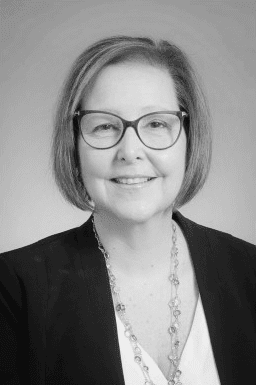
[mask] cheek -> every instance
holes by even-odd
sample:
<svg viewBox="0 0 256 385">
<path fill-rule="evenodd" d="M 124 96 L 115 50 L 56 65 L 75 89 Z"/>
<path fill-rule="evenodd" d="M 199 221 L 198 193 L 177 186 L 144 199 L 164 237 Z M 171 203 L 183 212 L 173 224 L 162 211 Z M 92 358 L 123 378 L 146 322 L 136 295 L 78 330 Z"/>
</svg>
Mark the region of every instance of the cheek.
<svg viewBox="0 0 256 385">
<path fill-rule="evenodd" d="M 176 144 L 165 152 L 164 150 L 162 154 L 161 153 L 161 158 L 162 170 L 163 174 L 167 176 L 176 176 L 178 179 L 183 178 L 185 172 L 186 158 L 186 137 L 184 132 L 182 132 L 181 136 Z"/>
<path fill-rule="evenodd" d="M 97 173 L 97 163 L 93 161 L 93 157 L 89 148 L 86 147 L 84 143 L 80 143 L 79 146 L 79 158 L 81 170 L 81 172 L 83 179 L 84 183 L 94 175 Z"/>
<path fill-rule="evenodd" d="M 80 157 L 79 155 L 80 163 L 82 180 L 84 185 L 87 192 L 91 198 L 95 196 L 95 191 L 99 191 L 98 182 L 100 174 L 100 168 L 97 162 L 93 161 L 93 157 L 88 152 L 84 151 L 80 151 Z"/>
<path fill-rule="evenodd" d="M 83 143 L 79 143 L 79 157 L 81 169 L 81 173 L 85 184 L 87 183 L 91 183 L 95 182 L 98 178 L 103 180 L 107 174 L 107 167 L 108 163 L 105 155 L 98 150 L 92 148 Z"/>
</svg>

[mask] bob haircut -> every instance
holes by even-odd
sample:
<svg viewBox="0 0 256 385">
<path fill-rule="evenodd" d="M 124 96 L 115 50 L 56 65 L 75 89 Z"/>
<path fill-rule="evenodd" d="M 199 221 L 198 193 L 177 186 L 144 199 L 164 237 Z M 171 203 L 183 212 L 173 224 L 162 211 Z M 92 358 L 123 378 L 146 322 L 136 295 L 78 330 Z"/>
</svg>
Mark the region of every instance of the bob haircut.
<svg viewBox="0 0 256 385">
<path fill-rule="evenodd" d="M 211 160 L 211 126 L 208 106 L 197 76 L 189 60 L 184 52 L 174 44 L 164 40 L 155 41 L 147 37 L 115 36 L 103 39 L 88 47 L 77 59 L 74 63 L 63 87 L 60 97 L 56 115 L 52 149 L 53 169 L 56 182 L 63 195 L 70 203 L 83 210 L 94 210 L 93 202 L 88 195 L 81 179 L 78 149 L 77 145 L 79 132 L 74 119 L 74 112 L 80 108 L 82 98 L 86 97 L 86 93 L 90 91 L 91 87 L 100 71 L 107 66 L 129 61 L 149 63 L 151 65 L 167 69 L 174 82 L 177 97 L 180 109 L 187 112 L 188 116 L 184 121 L 184 127 L 187 139 L 186 166 L 183 182 L 177 197 L 173 205 L 174 210 L 190 201 L 202 187 L 208 174 Z"/>
</svg>

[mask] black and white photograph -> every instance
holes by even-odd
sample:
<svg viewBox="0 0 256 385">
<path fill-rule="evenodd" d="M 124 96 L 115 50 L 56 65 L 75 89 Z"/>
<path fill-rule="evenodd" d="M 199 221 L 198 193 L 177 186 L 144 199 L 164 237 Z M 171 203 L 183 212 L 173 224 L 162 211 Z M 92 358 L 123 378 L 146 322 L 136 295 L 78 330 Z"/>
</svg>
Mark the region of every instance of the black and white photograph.
<svg viewBox="0 0 256 385">
<path fill-rule="evenodd" d="M 256 5 L 254 1 L 124 0 L 2 0 L 0 5 L 1 21 L 1 41 L 0 242 L 0 385 L 256 385 L 256 134 L 255 123 L 256 77 Z"/>
</svg>

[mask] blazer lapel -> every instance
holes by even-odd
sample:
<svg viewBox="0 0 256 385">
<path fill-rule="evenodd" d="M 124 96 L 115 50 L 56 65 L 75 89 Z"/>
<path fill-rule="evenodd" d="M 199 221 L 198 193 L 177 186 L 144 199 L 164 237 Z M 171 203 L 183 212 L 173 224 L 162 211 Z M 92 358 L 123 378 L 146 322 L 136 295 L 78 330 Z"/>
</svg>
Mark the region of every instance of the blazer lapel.
<svg viewBox="0 0 256 385">
<path fill-rule="evenodd" d="M 237 299 L 230 301 L 232 295 L 228 286 L 224 287 L 219 277 L 218 269 L 226 269 L 225 262 L 222 266 L 222 261 L 226 260 L 228 256 L 223 250 L 223 240 L 221 244 L 216 236 L 212 235 L 212 239 L 207 233 L 207 228 L 199 225 L 185 218 L 179 212 L 176 212 L 173 219 L 177 221 L 183 232 L 187 241 L 194 267 L 197 282 L 202 301 L 207 323 L 214 356 L 220 379 L 221 385 L 237 385 L 244 382 L 241 372 L 241 364 L 245 360 L 239 351 L 241 351 L 234 342 L 234 336 L 243 324 L 243 320 L 238 321 L 240 312 Z M 243 343 L 242 333 L 237 341 L 238 345 Z M 229 276 L 229 271 L 226 271 L 226 275 Z M 239 371 L 235 369 L 240 366 Z M 244 374 L 246 379 L 246 372 Z"/>
<path fill-rule="evenodd" d="M 99 251 L 93 230 L 91 217 L 85 224 L 78 229 L 78 240 L 80 260 L 76 260 L 77 268 L 84 277 L 87 284 L 87 288 L 89 295 L 90 305 L 90 315 L 92 318 L 92 330 L 87 332 L 93 336 L 93 340 L 98 351 L 97 350 L 98 359 L 95 363 L 95 376 L 104 378 L 104 384 L 119 385 L 125 385 L 123 374 L 121 358 L 120 353 L 115 315 L 112 298 L 105 261 L 101 252 Z"/>
</svg>

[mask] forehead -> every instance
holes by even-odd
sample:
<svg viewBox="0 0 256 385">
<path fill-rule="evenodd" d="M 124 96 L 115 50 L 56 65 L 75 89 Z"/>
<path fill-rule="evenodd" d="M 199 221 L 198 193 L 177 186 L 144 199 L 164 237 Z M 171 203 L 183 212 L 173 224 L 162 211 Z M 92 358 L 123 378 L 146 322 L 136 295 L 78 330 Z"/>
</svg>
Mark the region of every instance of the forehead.
<svg viewBox="0 0 256 385">
<path fill-rule="evenodd" d="M 107 66 L 101 70 L 87 91 L 85 96 L 82 101 L 82 105 L 84 109 L 116 108 L 121 110 L 125 107 L 143 107 L 143 104 L 152 105 L 160 105 L 171 110 L 171 105 L 177 109 L 177 100 L 174 82 L 168 70 L 165 68 L 147 63 L 137 62 L 126 62 Z"/>
</svg>

